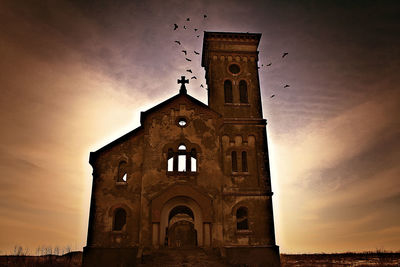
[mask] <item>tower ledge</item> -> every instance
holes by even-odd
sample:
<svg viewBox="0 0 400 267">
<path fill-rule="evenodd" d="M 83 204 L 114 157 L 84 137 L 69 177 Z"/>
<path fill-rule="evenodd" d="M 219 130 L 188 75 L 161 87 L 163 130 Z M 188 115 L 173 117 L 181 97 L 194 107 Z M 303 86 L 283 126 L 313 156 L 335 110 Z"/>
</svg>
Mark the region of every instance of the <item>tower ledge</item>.
<svg viewBox="0 0 400 267">
<path fill-rule="evenodd" d="M 209 50 L 213 52 L 231 50 L 237 50 L 237 52 L 243 51 L 243 45 L 249 46 L 249 49 L 244 49 L 256 52 L 259 43 L 261 38 L 261 33 L 245 33 L 223 32 L 209 32 L 205 31 L 204 34 L 203 42 L 202 59 L 201 66 L 206 68 L 206 64 Z M 232 44 L 240 45 L 236 49 Z M 229 42 L 230 46 L 225 46 L 228 44 L 224 42 Z"/>
</svg>

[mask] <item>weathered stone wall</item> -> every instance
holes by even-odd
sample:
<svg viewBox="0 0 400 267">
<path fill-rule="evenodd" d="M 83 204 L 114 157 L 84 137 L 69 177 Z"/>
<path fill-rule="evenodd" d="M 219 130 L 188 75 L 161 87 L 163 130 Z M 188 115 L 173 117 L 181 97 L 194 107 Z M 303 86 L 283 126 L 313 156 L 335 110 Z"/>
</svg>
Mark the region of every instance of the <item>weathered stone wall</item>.
<svg viewBox="0 0 400 267">
<path fill-rule="evenodd" d="M 223 238 L 225 246 L 252 246 L 275 245 L 271 198 L 272 194 L 271 189 L 267 141 L 266 136 L 266 122 L 262 117 L 262 108 L 257 64 L 258 58 L 257 48 L 260 36 L 256 34 L 216 33 L 206 33 L 205 37 L 202 64 L 206 71 L 206 77 L 209 90 L 209 107 L 223 115 L 223 123 L 220 129 L 222 170 L 224 177 L 224 184 L 222 189 L 223 209 Z M 243 206 L 247 211 L 248 229 L 244 230 L 237 229 L 236 209 Z M 245 81 L 247 85 L 247 102 L 240 99 L 240 81 Z M 225 81 L 232 81 L 232 101 L 226 99 Z M 232 152 L 236 153 L 237 169 L 233 167 L 234 156 Z M 248 158 L 245 162 L 243 158 Z M 236 69 L 232 68 L 233 64 Z"/>
<path fill-rule="evenodd" d="M 143 162 L 142 206 L 141 231 L 143 246 L 151 246 L 152 234 L 150 207 L 150 201 L 153 196 L 162 192 L 177 182 L 186 183 L 191 186 L 202 189 L 214 199 L 213 203 L 214 207 L 208 207 L 213 210 L 218 209 L 219 194 L 222 183 L 222 175 L 220 161 L 220 148 L 218 132 L 220 121 L 220 116 L 208 109 L 200 107 L 192 102 L 184 95 L 172 103 L 146 118 L 144 129 L 144 164 Z M 167 152 L 170 147 L 176 152 L 180 144 L 184 144 L 189 152 L 194 147 L 197 153 L 197 172 L 193 173 L 187 173 L 167 172 Z M 180 127 L 176 124 L 179 118 L 185 118 L 187 125 L 184 127 Z"/>
<path fill-rule="evenodd" d="M 220 113 L 226 118 L 262 118 L 262 113 L 261 98 L 259 86 L 258 69 L 257 63 L 258 59 L 257 47 L 258 47 L 259 36 L 254 35 L 249 38 L 242 38 L 234 35 L 219 37 L 213 33 L 207 35 L 204 42 L 203 59 L 202 66 L 205 67 L 207 84 L 209 89 L 209 107 Z M 232 83 L 233 103 L 225 103 L 224 99 L 224 81 L 229 79 Z M 248 103 L 240 103 L 239 88 L 239 82 L 242 80 L 246 81 L 248 96 Z M 240 71 L 237 73 L 232 73 L 228 68 L 233 64 L 239 65 Z"/>
<path fill-rule="evenodd" d="M 139 134 L 126 141 L 101 152 L 94 160 L 93 165 L 93 192 L 91 209 L 95 209 L 93 219 L 89 226 L 89 234 L 91 238 L 88 242 L 88 246 L 113 248 L 118 247 L 127 247 L 138 246 L 139 236 L 140 200 L 143 153 L 143 148 L 142 144 L 143 136 Z M 124 208 L 127 212 L 127 221 L 122 231 L 112 231 L 113 217 L 115 209 L 120 207 Z M 118 182 L 117 179 L 119 164 L 122 160 L 127 162 L 127 182 Z"/>
</svg>

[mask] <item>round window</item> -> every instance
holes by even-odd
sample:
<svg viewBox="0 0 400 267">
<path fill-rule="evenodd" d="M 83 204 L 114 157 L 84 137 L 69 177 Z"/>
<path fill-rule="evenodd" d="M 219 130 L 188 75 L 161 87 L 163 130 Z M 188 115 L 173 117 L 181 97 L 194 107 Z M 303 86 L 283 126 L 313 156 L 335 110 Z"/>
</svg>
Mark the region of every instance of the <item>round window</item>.
<svg viewBox="0 0 400 267">
<path fill-rule="evenodd" d="M 183 118 L 180 118 L 178 121 L 178 125 L 181 127 L 185 127 L 187 125 L 187 121 Z"/>
<path fill-rule="evenodd" d="M 240 72 L 240 68 L 239 65 L 235 64 L 231 64 L 228 69 L 229 69 L 229 71 L 233 74 L 238 74 Z"/>
</svg>

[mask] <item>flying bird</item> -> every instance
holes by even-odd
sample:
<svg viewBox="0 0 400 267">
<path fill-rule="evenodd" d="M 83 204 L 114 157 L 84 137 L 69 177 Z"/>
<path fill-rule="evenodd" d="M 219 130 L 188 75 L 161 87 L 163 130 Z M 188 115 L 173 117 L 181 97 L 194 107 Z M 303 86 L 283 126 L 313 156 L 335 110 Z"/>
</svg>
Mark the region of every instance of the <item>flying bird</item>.
<svg viewBox="0 0 400 267">
<path fill-rule="evenodd" d="M 276 96 L 274 94 L 269 97 L 272 98 Z"/>
<path fill-rule="evenodd" d="M 179 27 L 178 26 L 175 22 L 174 26 L 174 30 L 175 30 Z"/>
<path fill-rule="evenodd" d="M 282 56 L 283 59 L 287 54 L 288 56 L 288 53 L 286 52 L 284 52 Z"/>
<path fill-rule="evenodd" d="M 194 77 L 191 77 L 191 79 L 197 79 L 196 76 L 192 76 Z"/>
<path fill-rule="evenodd" d="M 204 19 L 207 18 L 207 15 L 203 15 Z"/>
<path fill-rule="evenodd" d="M 181 42 L 179 41 L 175 41 L 175 43 L 178 43 L 176 44 L 181 45 Z"/>
<path fill-rule="evenodd" d="M 200 87 L 203 88 L 204 88 L 203 84 L 201 84 Z"/>
<path fill-rule="evenodd" d="M 186 50 L 182 50 L 182 52 L 186 55 L 187 55 L 187 51 Z"/>
<path fill-rule="evenodd" d="M 188 58 L 184 58 L 188 61 L 192 61 L 192 60 Z"/>
<path fill-rule="evenodd" d="M 199 55 L 199 52 L 195 51 L 193 52 L 197 55 Z"/>
<path fill-rule="evenodd" d="M 192 73 L 192 70 L 191 69 L 189 69 L 185 71 Z"/>
<path fill-rule="evenodd" d="M 286 84 L 284 87 L 285 88 L 291 87 L 290 86 Z"/>
<path fill-rule="evenodd" d="M 273 64 L 271 63 L 270 63 L 265 66 L 271 66 Z"/>
<path fill-rule="evenodd" d="M 190 21 L 190 18 L 187 18 L 186 21 Z"/>
</svg>

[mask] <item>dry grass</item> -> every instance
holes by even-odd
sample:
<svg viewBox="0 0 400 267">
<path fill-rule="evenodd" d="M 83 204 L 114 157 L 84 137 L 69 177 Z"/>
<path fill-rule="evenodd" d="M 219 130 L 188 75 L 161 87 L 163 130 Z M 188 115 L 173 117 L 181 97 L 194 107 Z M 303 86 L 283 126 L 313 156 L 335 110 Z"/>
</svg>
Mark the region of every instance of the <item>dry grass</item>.
<svg viewBox="0 0 400 267">
<path fill-rule="evenodd" d="M 356 266 L 358 267 L 375 266 L 385 267 L 400 266 L 400 252 L 394 252 L 376 251 L 374 252 L 369 252 L 355 253 L 349 252 L 343 253 L 323 254 L 281 254 L 281 263 L 282 267 L 295 267 L 305 266 L 312 267 L 316 266 L 335 267 Z"/>
<path fill-rule="evenodd" d="M 6 255 L 0 256 L 0 267 L 18 267 L 22 266 L 31 267 L 48 267 L 52 266 L 57 267 L 77 267 L 82 265 L 82 252 L 71 252 L 71 246 L 60 247 L 42 246 L 37 248 L 33 253 L 27 248 L 20 246 L 15 245 L 13 250 Z"/>
<path fill-rule="evenodd" d="M 82 252 L 70 252 L 66 254 L 61 256 L 55 255 L 31 256 L 16 256 L 10 255 L 4 256 L 0 256 L 0 267 L 18 267 L 22 266 L 31 267 L 80 267 L 82 264 Z"/>
<path fill-rule="evenodd" d="M 330 267 L 349 267 L 347 266 L 368 267 L 374 266 L 387 267 L 400 266 L 400 252 L 375 251 L 373 252 L 351 253 L 353 252 L 326 254 L 322 253 L 318 254 L 281 254 L 281 267 L 315 267 L 319 266 Z M 28 255 L 30 251 L 17 245 L 9 255 L 0 256 L 0 267 L 56 267 L 80 267 L 82 264 L 82 252 L 71 252 L 69 247 L 62 249 L 45 247 L 41 247 L 36 250 L 36 256 Z M 67 253 L 62 253 L 67 251 Z"/>
</svg>

